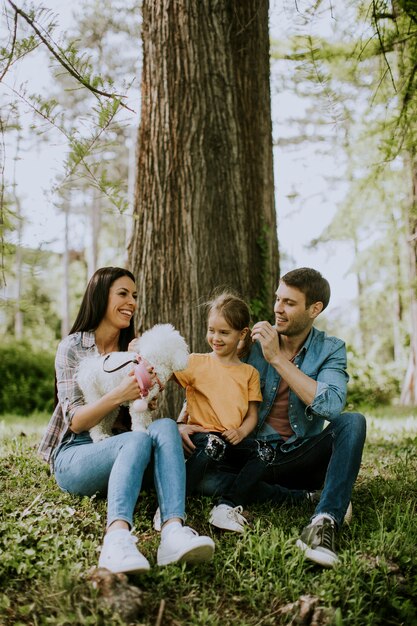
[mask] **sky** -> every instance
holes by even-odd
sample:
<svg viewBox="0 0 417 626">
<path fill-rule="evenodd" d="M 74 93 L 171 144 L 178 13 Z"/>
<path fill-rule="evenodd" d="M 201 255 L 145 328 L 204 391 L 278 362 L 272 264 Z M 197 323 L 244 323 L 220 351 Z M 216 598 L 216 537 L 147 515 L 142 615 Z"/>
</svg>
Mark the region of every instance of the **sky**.
<svg viewBox="0 0 417 626">
<path fill-rule="evenodd" d="M 319 249 L 310 249 L 308 245 L 312 238 L 317 237 L 332 219 L 338 203 L 343 197 L 344 187 L 329 188 L 326 179 L 338 165 L 334 159 L 320 157 L 311 147 L 304 144 L 295 149 L 287 146 L 274 148 L 274 169 L 278 228 L 282 270 L 286 271 L 296 266 L 311 266 L 321 271 L 331 284 L 333 296 L 326 315 L 331 316 L 347 306 L 355 296 L 356 288 L 353 277 L 345 274 L 351 261 L 349 249 L 342 245 L 330 248 L 322 245 Z M 56 214 L 50 192 L 54 179 L 62 170 L 63 144 L 47 145 L 40 139 L 32 139 L 28 142 L 24 142 L 22 158 L 16 165 L 16 177 L 18 193 L 27 217 L 23 237 L 23 243 L 34 248 L 40 245 L 59 251 L 63 249 L 64 220 Z M 331 16 L 328 11 L 323 18 L 305 23 L 303 19 L 303 7 L 312 4 L 306 0 L 300 0 L 297 4 L 299 10 L 298 19 L 294 20 L 294 0 L 270 0 L 270 20 L 271 36 L 278 39 L 288 37 L 296 31 L 306 34 L 330 34 L 336 15 Z M 272 85 L 272 113 L 275 138 L 288 136 L 291 132 L 288 125 L 288 116 L 293 115 L 302 115 L 304 104 L 288 92 L 274 90 Z M 46 88 L 50 79 L 47 69 L 47 57 L 43 52 L 31 57 L 14 75 L 13 79 L 16 86 L 23 82 L 35 80 L 37 85 L 42 82 Z M 71 17 L 80 0 L 43 0 L 42 4 L 53 10 L 58 15 L 59 29 L 66 30 L 71 23 Z M 137 123 L 138 115 L 132 114 L 132 128 Z M 81 228 L 81 224 L 73 224 L 74 232 Z M 8 156 L 13 156 L 14 150 L 10 145 Z M 0 32 L 4 33 L 4 23 Z"/>
</svg>

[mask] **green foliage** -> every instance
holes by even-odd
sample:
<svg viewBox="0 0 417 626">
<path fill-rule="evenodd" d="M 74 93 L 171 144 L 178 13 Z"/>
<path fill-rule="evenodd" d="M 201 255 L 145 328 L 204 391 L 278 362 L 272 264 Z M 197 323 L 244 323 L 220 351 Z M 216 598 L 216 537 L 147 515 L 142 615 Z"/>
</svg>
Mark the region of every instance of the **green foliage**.
<svg viewBox="0 0 417 626">
<path fill-rule="evenodd" d="M 260 270 L 260 284 L 259 284 L 257 296 L 251 299 L 249 305 L 252 318 L 254 322 L 262 320 L 269 320 L 271 317 L 271 304 L 269 300 L 270 285 L 271 279 L 269 269 L 269 249 L 268 242 L 271 240 L 269 227 L 265 224 L 264 224 L 257 239 L 257 244 L 260 256 L 261 263 Z"/>
<path fill-rule="evenodd" d="M 363 0 L 353 3 L 337 3 L 326 8 L 322 3 L 308 3 L 304 13 L 308 18 L 289 41 L 277 43 L 275 53 L 277 64 L 284 68 L 281 79 L 294 94 L 300 96 L 307 112 L 302 119 L 288 119 L 294 129 L 294 145 L 301 139 L 308 150 L 314 150 L 319 158 L 330 153 L 340 167 L 334 168 L 334 177 L 327 176 L 321 197 L 326 203 L 329 186 L 339 187 L 340 195 L 332 221 L 310 245 L 310 249 L 327 250 L 330 258 L 333 251 L 343 246 L 347 251 L 346 262 L 340 266 L 340 273 L 355 275 L 358 296 L 345 310 L 343 337 L 352 332 L 351 340 L 369 365 L 364 369 L 359 362 L 359 375 L 350 367 L 355 379 L 350 386 L 352 402 L 369 397 L 371 404 L 391 398 L 398 384 L 390 368 L 377 365 L 396 360 L 396 367 L 405 366 L 409 340 L 410 294 L 413 288 L 410 272 L 410 253 L 415 256 L 414 244 L 415 216 L 411 208 L 415 201 L 411 196 L 413 174 L 410 167 L 414 159 L 417 136 L 415 130 L 416 104 L 417 30 L 411 1 L 405 0 L 395 4 L 395 11 L 390 0 Z M 325 39 L 311 34 L 322 10 L 332 12 L 332 34 Z M 300 192 L 294 212 L 307 201 Z M 357 307 L 358 316 L 351 314 L 351 307 Z M 289 63 L 295 71 L 288 71 Z M 315 211 L 319 222 L 319 208 Z"/>
<path fill-rule="evenodd" d="M 351 349 L 348 353 L 348 370 L 350 378 L 348 385 L 347 407 L 353 407 L 363 405 L 374 408 L 380 405 L 385 405 L 395 399 L 399 395 L 401 386 L 401 377 L 402 373 L 399 367 L 394 363 L 379 363 L 371 362 Z"/>
<path fill-rule="evenodd" d="M 61 264 L 59 256 L 50 252 L 25 248 L 20 249 L 21 259 L 20 278 L 22 283 L 20 296 L 18 300 L 14 297 L 16 290 L 13 286 L 13 281 L 18 279 L 17 270 L 11 264 L 7 263 L 9 290 L 5 291 L 5 297 L 0 304 L 0 313 L 1 325 L 3 332 L 0 332 L 0 341 L 6 342 L 15 334 L 15 316 L 18 308 L 23 318 L 23 336 L 14 338 L 24 340 L 34 348 L 39 349 L 53 350 L 60 336 L 61 329 L 60 312 L 59 308 L 61 303 L 57 301 L 57 295 L 61 290 Z M 72 279 L 80 281 L 74 262 Z M 11 244 L 8 247 L 10 255 L 14 255 L 17 247 Z M 85 281 L 84 274 L 81 279 Z"/>
<path fill-rule="evenodd" d="M 146 626 L 158 624 L 193 626 L 245 626 L 308 623 L 301 620 L 300 598 L 307 595 L 317 601 L 316 623 L 343 626 L 385 626 L 417 623 L 417 528 L 415 523 L 417 479 L 417 412 L 399 417 L 388 408 L 376 418 L 368 417 L 369 432 L 361 471 L 353 495 L 353 518 L 350 526 L 342 529 L 337 541 L 342 564 L 330 572 L 305 563 L 294 543 L 312 508 L 257 506 L 250 509 L 251 527 L 244 535 L 214 533 L 207 522 L 211 501 L 207 498 L 193 498 L 187 507 L 188 523 L 200 532 L 213 533 L 217 548 L 213 562 L 192 567 L 177 564 L 158 568 L 155 563 L 159 537 L 150 526 L 157 499 L 153 493 L 142 494 L 135 515 L 135 534 L 139 536 L 141 549 L 152 564 L 149 574 L 129 577 L 129 583 L 141 590 L 142 604 L 134 618 L 126 619 L 91 583 L 90 568 L 96 564 L 105 522 L 106 509 L 104 500 L 77 497 L 61 492 L 44 464 L 34 456 L 34 448 L 44 427 L 36 418 L 37 432 L 30 429 L 30 421 L 11 416 L 4 421 L 4 437 L 1 447 L 0 480 L 3 486 L 0 507 L 0 611 L 3 626 L 60 624 L 64 626 L 140 624 Z"/>
<path fill-rule="evenodd" d="M 0 414 L 7 412 L 27 415 L 35 411 L 52 411 L 53 407 L 54 383 L 54 356 L 44 351 L 34 351 L 27 343 L 10 342 L 0 345 L 0 378 L 2 382 L 0 390 Z"/>
</svg>

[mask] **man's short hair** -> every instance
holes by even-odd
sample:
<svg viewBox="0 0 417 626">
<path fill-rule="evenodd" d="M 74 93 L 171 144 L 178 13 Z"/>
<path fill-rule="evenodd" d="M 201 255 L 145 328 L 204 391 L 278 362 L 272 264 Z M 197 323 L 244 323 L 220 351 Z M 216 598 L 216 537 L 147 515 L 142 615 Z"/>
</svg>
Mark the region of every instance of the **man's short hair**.
<svg viewBox="0 0 417 626">
<path fill-rule="evenodd" d="M 323 302 L 323 311 L 327 306 L 330 299 L 330 286 L 328 282 L 318 271 L 311 268 L 299 268 L 288 272 L 279 279 L 287 285 L 287 286 L 297 288 L 305 295 L 306 303 L 306 308 L 312 304 L 318 302 Z"/>
</svg>

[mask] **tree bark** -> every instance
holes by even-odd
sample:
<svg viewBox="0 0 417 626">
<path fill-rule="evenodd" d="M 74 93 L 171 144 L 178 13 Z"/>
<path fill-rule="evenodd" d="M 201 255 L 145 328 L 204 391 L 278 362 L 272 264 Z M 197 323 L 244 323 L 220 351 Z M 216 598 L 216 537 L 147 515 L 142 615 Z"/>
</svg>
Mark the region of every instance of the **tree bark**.
<svg viewBox="0 0 417 626">
<path fill-rule="evenodd" d="M 137 177 L 134 206 L 134 228 L 129 250 L 130 266 L 137 279 L 138 297 L 137 330 L 141 332 L 156 323 L 169 322 L 174 324 L 186 338 L 192 351 L 205 351 L 206 319 L 202 305 L 217 286 L 229 287 L 239 292 L 251 305 L 256 318 L 272 312 L 273 296 L 279 273 L 279 265 L 273 180 L 271 112 L 270 107 L 268 5 L 267 0 L 182 0 L 177 2 L 144 0 L 142 32 L 143 46 L 143 67 L 141 93 L 141 118 L 138 139 Z"/>
<path fill-rule="evenodd" d="M 409 263 L 410 305 L 410 349 L 408 365 L 401 391 L 400 404 L 406 406 L 417 406 L 417 154 L 409 154 L 409 163 L 411 175 L 411 187 L 410 200 L 408 208 L 408 241 Z"/>
<path fill-rule="evenodd" d="M 400 404 L 408 406 L 417 406 L 417 400 L 417 151 L 414 132 L 415 106 L 412 104 L 416 86 L 416 61 L 417 47 L 414 38 L 401 38 L 394 46 L 397 54 L 398 83 L 400 96 L 401 114 L 404 135 L 401 142 L 404 146 L 405 160 L 408 166 L 410 174 L 410 190 L 407 205 L 408 248 L 409 262 L 410 312 L 410 343 L 408 365 L 402 387 L 400 399 Z M 412 5 L 407 5 L 394 0 L 392 2 L 393 16 L 398 33 L 407 32 L 414 20 Z"/>
</svg>

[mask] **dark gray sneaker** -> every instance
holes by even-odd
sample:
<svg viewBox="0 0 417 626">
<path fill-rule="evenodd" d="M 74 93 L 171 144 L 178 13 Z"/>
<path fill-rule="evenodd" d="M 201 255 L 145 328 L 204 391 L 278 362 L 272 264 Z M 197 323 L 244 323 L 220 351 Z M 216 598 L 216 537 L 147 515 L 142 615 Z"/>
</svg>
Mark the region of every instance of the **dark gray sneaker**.
<svg viewBox="0 0 417 626">
<path fill-rule="evenodd" d="M 336 532 L 335 523 L 330 518 L 322 517 L 304 528 L 296 544 L 304 553 L 306 558 L 324 567 L 332 567 L 339 561 L 335 550 L 335 536 Z"/>
</svg>

